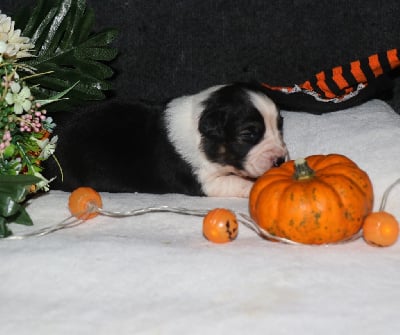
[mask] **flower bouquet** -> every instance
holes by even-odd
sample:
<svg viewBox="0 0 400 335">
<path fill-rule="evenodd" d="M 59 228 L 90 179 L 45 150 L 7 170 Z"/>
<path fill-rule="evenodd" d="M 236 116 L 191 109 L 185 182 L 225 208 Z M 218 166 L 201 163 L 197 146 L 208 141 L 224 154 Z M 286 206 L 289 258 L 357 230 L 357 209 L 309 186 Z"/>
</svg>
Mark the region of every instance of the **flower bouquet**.
<svg viewBox="0 0 400 335">
<path fill-rule="evenodd" d="M 25 15 L 25 22 L 22 13 L 19 17 L 25 25 L 24 31 L 15 28 L 16 23 L 8 16 L 0 12 L 0 238 L 13 234 L 7 224 L 14 223 L 33 225 L 32 221 L 25 209 L 24 203 L 28 195 L 42 190 L 48 192 L 51 180 L 47 180 L 42 174 L 43 168 L 41 163 L 48 158 L 57 160 L 54 154 L 57 143 L 57 136 L 52 135 L 56 125 L 45 106 L 50 104 L 60 109 L 79 104 L 83 101 L 104 99 L 103 90 L 111 89 L 106 80 L 113 72 L 105 65 L 99 62 L 103 60 L 110 60 L 116 56 L 116 50 L 107 46 L 116 35 L 116 31 L 110 30 L 97 34 L 91 34 L 90 29 L 93 19 L 93 12 L 86 8 L 85 0 L 66 0 L 54 1 L 39 0 L 32 14 Z M 32 37 L 26 37 L 25 32 L 30 33 Z M 26 9 L 22 12 L 28 13 Z"/>
</svg>

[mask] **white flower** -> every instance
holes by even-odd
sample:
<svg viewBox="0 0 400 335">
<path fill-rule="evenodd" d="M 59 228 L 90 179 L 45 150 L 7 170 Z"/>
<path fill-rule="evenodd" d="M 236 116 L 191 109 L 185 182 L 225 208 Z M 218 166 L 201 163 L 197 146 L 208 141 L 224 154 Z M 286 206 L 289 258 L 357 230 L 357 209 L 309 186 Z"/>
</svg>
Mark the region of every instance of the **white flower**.
<svg viewBox="0 0 400 335">
<path fill-rule="evenodd" d="M 49 179 L 51 180 L 46 179 L 43 175 L 38 172 L 35 172 L 34 175 L 35 176 L 41 179 L 35 186 L 36 186 L 36 190 L 35 191 L 41 190 L 42 189 L 47 192 L 48 190 L 49 192 L 49 183 L 50 183 L 56 178 Z"/>
<path fill-rule="evenodd" d="M 7 49 L 7 45 L 4 41 L 0 40 L 0 54 L 3 54 Z"/>
<path fill-rule="evenodd" d="M 32 104 L 31 100 L 31 94 L 30 90 L 27 86 L 23 86 L 21 90 L 21 84 L 14 82 L 12 82 L 10 86 L 11 92 L 8 92 L 5 97 L 5 101 L 10 105 L 14 105 L 14 111 L 16 115 L 21 114 L 24 112 L 22 111 L 27 111 L 31 108 Z"/>
<path fill-rule="evenodd" d="M 0 54 L 5 58 L 11 58 L 13 57 L 18 58 L 31 57 L 30 51 L 34 48 L 34 45 L 31 43 L 29 38 L 21 36 L 21 30 L 19 29 L 15 30 L 14 28 L 15 22 L 11 20 L 11 18 L 0 12 Z"/>
<path fill-rule="evenodd" d="M 51 140 L 47 138 L 43 140 L 39 140 L 33 137 L 33 138 L 37 143 L 41 150 L 41 152 L 38 158 L 41 159 L 45 160 L 49 158 L 55 151 L 57 143 L 58 138 L 57 134 L 56 136 L 53 136 Z"/>
</svg>

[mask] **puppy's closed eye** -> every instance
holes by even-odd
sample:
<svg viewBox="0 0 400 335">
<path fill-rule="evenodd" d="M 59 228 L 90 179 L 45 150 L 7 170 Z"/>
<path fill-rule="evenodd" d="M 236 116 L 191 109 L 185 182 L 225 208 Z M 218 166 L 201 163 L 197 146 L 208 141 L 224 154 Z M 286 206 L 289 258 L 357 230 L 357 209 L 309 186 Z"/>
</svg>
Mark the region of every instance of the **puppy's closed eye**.
<svg viewBox="0 0 400 335">
<path fill-rule="evenodd" d="M 251 125 L 239 131 L 237 138 L 238 141 L 253 144 L 255 144 L 259 142 L 262 136 L 264 131 L 263 127 L 262 127 L 255 125 Z"/>
</svg>

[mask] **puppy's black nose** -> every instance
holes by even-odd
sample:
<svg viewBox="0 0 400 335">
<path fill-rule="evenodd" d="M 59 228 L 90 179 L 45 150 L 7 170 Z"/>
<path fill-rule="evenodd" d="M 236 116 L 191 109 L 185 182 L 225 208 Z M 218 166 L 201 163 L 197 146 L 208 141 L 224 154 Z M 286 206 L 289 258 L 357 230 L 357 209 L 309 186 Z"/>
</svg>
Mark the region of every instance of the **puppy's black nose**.
<svg viewBox="0 0 400 335">
<path fill-rule="evenodd" d="M 275 166 L 273 167 L 278 167 L 285 162 L 286 158 L 284 157 L 279 157 L 275 159 L 273 165 Z"/>
</svg>

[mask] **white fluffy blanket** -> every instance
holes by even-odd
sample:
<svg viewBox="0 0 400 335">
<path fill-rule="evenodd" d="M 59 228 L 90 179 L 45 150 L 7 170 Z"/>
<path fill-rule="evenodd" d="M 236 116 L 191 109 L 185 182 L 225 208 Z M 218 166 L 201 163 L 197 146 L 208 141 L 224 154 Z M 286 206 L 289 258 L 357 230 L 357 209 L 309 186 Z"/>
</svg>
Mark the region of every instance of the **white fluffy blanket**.
<svg viewBox="0 0 400 335">
<path fill-rule="evenodd" d="M 388 248 L 374 248 L 359 240 L 347 244 L 326 246 L 294 246 L 264 241 L 244 226 L 240 226 L 239 236 L 234 242 L 222 245 L 213 244 L 202 238 L 202 218 L 168 213 L 158 213 L 121 219 L 98 217 L 74 228 L 59 231 L 49 235 L 22 240 L 0 240 L 0 334 L 52 334 L 279 334 L 398 334 L 400 327 L 400 243 Z M 293 158 L 320 153 L 341 153 L 349 156 L 369 173 L 375 188 L 377 206 L 384 189 L 400 176 L 400 149 L 397 143 L 400 136 L 400 117 L 385 103 L 376 100 L 355 108 L 320 116 L 285 112 L 285 137 Z M 125 210 L 156 205 L 166 205 L 200 209 L 224 207 L 243 212 L 247 212 L 247 200 L 232 198 L 203 198 L 178 195 L 116 194 L 103 193 L 104 209 Z M 47 194 L 33 199 L 28 209 L 35 223 L 34 227 L 11 227 L 17 234 L 60 222 L 69 215 L 67 208 L 68 193 L 52 191 Z M 392 193 L 387 209 L 400 218 L 400 187 Z"/>
</svg>

